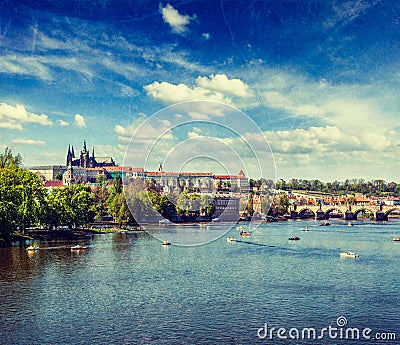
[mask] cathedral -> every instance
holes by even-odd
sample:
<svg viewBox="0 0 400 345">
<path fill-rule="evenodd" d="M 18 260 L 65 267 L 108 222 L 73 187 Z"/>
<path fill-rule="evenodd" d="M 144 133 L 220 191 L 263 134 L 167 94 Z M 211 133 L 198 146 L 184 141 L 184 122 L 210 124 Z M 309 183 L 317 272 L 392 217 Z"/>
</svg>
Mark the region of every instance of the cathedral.
<svg viewBox="0 0 400 345">
<path fill-rule="evenodd" d="M 75 157 L 74 146 L 69 145 L 67 154 L 66 165 L 73 167 L 92 168 L 105 167 L 114 166 L 116 165 L 112 157 L 96 157 L 94 151 L 94 146 L 92 150 L 92 155 L 90 156 L 89 152 L 86 146 L 86 141 L 84 141 L 83 147 L 80 153 L 79 157 Z"/>
</svg>

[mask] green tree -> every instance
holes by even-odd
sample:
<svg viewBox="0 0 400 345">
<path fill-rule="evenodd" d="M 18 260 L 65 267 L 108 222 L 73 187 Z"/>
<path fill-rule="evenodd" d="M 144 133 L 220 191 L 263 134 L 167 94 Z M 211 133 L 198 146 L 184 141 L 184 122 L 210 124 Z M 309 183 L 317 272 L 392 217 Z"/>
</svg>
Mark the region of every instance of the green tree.
<svg viewBox="0 0 400 345">
<path fill-rule="evenodd" d="M 82 185 L 72 185 L 58 189 L 54 197 L 55 198 L 54 203 L 56 206 L 60 216 L 60 223 L 69 226 L 70 228 L 74 228 L 86 224 L 94 219 L 94 213 L 91 207 L 93 203 L 94 197 L 88 188 Z"/>
<path fill-rule="evenodd" d="M 113 181 L 113 186 L 116 193 L 118 194 L 122 193 L 123 183 L 122 178 L 119 173 L 115 176 L 115 177 Z"/>
<path fill-rule="evenodd" d="M 17 229 L 17 224 L 16 220 L 18 216 L 16 206 L 12 202 L 6 201 L 0 201 L 0 238 L 5 240 L 9 240 L 11 236 Z"/>
<path fill-rule="evenodd" d="M 4 151 L 4 153 L 0 154 L 0 168 L 19 167 L 21 166 L 22 162 L 22 158 L 19 154 L 15 155 L 13 154 L 11 149 L 7 147 L 6 147 Z"/>
<path fill-rule="evenodd" d="M 15 221 L 17 225 L 24 233 L 25 228 L 33 224 L 40 224 L 44 206 L 46 193 L 42 184 L 38 176 L 33 173 L 11 165 L 10 167 L 4 168 L 0 168 L 0 202 L 12 204 L 16 211 L 14 223 Z M 9 209 L 11 205 L 3 206 Z"/>
<path fill-rule="evenodd" d="M 63 178 L 63 174 L 60 172 L 58 172 L 55 177 L 55 180 L 60 180 L 60 182 Z"/>
</svg>

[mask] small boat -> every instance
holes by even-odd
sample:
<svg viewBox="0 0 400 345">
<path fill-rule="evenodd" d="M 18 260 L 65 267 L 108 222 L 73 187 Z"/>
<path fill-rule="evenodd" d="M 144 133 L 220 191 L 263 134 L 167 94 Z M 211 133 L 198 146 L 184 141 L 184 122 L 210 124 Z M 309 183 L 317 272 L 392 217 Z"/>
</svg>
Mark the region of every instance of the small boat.
<svg viewBox="0 0 400 345">
<path fill-rule="evenodd" d="M 86 246 L 76 245 L 74 247 L 73 245 L 70 249 L 72 250 L 70 251 L 76 251 L 85 250 L 87 247 Z"/>
<path fill-rule="evenodd" d="M 251 236 L 251 234 L 250 233 L 245 231 L 241 231 L 240 234 L 240 236 Z"/>
<path fill-rule="evenodd" d="M 161 219 L 163 220 L 159 220 L 159 225 L 167 225 L 172 224 L 170 223 L 172 222 L 167 219 Z"/>
<path fill-rule="evenodd" d="M 227 239 L 226 239 L 228 243 L 230 242 L 234 242 L 237 240 L 233 237 L 227 237 Z"/>
<path fill-rule="evenodd" d="M 39 246 L 35 245 L 31 245 L 27 247 L 26 250 L 29 251 L 35 251 L 40 249 Z"/>
<path fill-rule="evenodd" d="M 324 222 L 320 224 L 318 225 L 320 226 L 330 226 L 330 223 L 328 222 Z"/>
<path fill-rule="evenodd" d="M 354 226 L 354 224 L 350 222 L 349 221 L 348 226 Z"/>
<path fill-rule="evenodd" d="M 302 231 L 309 231 L 309 230 L 308 226 L 305 226 L 305 227 L 300 230 Z"/>
<path fill-rule="evenodd" d="M 400 242 L 400 237 L 395 237 L 394 236 L 393 241 L 398 242 Z"/>
<path fill-rule="evenodd" d="M 296 241 L 301 239 L 297 236 L 291 236 L 293 237 L 289 237 L 288 240 Z"/>
<path fill-rule="evenodd" d="M 354 252 L 347 251 L 345 252 L 340 253 L 340 257 L 349 258 L 355 258 L 359 257 L 359 254 Z"/>
<path fill-rule="evenodd" d="M 165 241 L 162 242 L 162 245 L 171 245 L 171 243 L 170 242 L 165 240 Z"/>
</svg>

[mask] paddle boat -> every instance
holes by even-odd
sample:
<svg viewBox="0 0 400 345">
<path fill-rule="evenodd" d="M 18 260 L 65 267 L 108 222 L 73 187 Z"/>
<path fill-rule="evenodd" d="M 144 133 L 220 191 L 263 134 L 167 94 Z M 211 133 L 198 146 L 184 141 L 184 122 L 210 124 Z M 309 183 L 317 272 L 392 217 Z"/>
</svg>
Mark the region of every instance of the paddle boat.
<svg viewBox="0 0 400 345">
<path fill-rule="evenodd" d="M 233 237 L 227 237 L 227 241 L 228 243 L 233 242 L 234 242 L 237 240 Z"/>
<path fill-rule="evenodd" d="M 250 233 L 245 231 L 241 231 L 240 234 L 240 236 L 251 236 L 251 234 Z"/>
<path fill-rule="evenodd" d="M 340 257 L 349 258 L 355 258 L 359 257 L 359 254 L 354 252 L 348 251 L 340 253 Z"/>
<path fill-rule="evenodd" d="M 321 226 L 330 226 L 330 223 L 326 221 L 324 222 L 318 225 Z"/>
<path fill-rule="evenodd" d="M 293 237 L 289 237 L 288 239 L 294 241 L 300 240 L 301 239 L 297 236 L 291 236 Z"/>
<path fill-rule="evenodd" d="M 162 242 L 162 245 L 170 245 L 172 244 L 168 241 L 166 240 Z"/>
<path fill-rule="evenodd" d="M 72 252 L 73 251 L 79 251 L 84 250 L 88 247 L 80 245 L 76 245 L 74 246 L 73 246 L 70 248 Z"/>
<path fill-rule="evenodd" d="M 35 251 L 40 249 L 38 245 L 31 245 L 27 247 L 26 250 L 29 251 Z"/>
<path fill-rule="evenodd" d="M 395 237 L 394 236 L 393 241 L 398 242 L 400 242 L 400 237 Z"/>
</svg>

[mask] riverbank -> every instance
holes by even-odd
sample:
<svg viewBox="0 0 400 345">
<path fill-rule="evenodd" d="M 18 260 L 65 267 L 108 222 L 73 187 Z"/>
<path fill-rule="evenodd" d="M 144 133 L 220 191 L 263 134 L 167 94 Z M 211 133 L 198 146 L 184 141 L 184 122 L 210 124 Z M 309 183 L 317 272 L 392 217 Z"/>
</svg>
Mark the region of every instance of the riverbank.
<svg viewBox="0 0 400 345">
<path fill-rule="evenodd" d="M 139 225 L 135 227 L 124 228 L 114 227 L 103 227 L 86 229 L 56 229 L 52 230 L 42 229 L 29 229 L 24 234 L 20 233 L 16 233 L 11 236 L 9 240 L 0 239 L 0 247 L 8 247 L 18 245 L 18 244 L 23 245 L 32 241 L 56 241 L 63 240 L 67 241 L 82 240 L 91 240 L 95 234 L 115 233 L 133 231 L 142 231 Z"/>
</svg>

